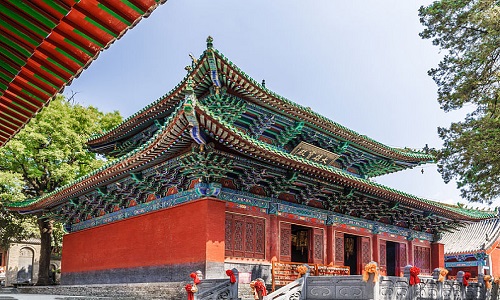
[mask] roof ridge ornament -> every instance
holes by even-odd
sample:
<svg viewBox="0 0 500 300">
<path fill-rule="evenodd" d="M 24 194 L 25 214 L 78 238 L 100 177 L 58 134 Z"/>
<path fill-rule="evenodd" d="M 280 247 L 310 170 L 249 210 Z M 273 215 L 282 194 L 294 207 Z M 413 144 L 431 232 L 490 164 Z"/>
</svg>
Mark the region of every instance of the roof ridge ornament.
<svg viewBox="0 0 500 300">
<path fill-rule="evenodd" d="M 218 73 L 216 60 L 213 49 L 213 38 L 209 35 L 206 41 L 207 41 L 207 55 L 210 72 L 210 77 L 214 87 L 216 95 L 217 93 L 218 95 L 221 87 L 221 82 L 220 82 Z"/>
<path fill-rule="evenodd" d="M 213 47 L 213 37 L 209 36 L 208 36 L 206 40 L 207 44 L 207 49 L 212 49 Z"/>
<path fill-rule="evenodd" d="M 192 67 L 188 65 L 184 68 L 188 73 L 188 77 L 186 81 L 186 87 L 185 89 L 188 94 L 194 94 L 193 82 L 192 77 L 190 74 L 191 73 L 193 69 Z M 194 97 L 194 102 L 196 101 L 196 97 Z"/>
<path fill-rule="evenodd" d="M 184 103 L 183 108 L 184 114 L 189 124 L 190 130 L 190 134 L 193 139 L 197 144 L 201 145 L 206 144 L 206 142 L 200 129 L 195 110 L 197 103 L 197 98 L 194 91 L 193 84 L 192 76 L 188 76 L 186 83 L 185 91 L 186 91 Z M 185 69 L 189 74 L 192 70 L 192 66 L 186 66 Z"/>
<path fill-rule="evenodd" d="M 192 61 L 192 65 L 191 65 L 193 69 L 197 64 L 198 62 L 198 59 L 191 53 L 189 53 L 189 57 L 190 57 Z"/>
</svg>

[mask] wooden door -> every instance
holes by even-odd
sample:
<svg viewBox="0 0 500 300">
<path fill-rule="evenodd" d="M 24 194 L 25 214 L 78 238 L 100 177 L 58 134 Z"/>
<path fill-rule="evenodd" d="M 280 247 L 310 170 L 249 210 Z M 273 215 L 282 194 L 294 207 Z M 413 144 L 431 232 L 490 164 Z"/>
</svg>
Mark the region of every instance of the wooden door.
<svg viewBox="0 0 500 300">
<path fill-rule="evenodd" d="M 289 223 L 280 222 L 280 261 L 289 262 L 291 261 L 291 224 Z"/>
<path fill-rule="evenodd" d="M 371 251 L 370 238 L 368 237 L 361 237 L 360 240 L 361 248 L 360 246 L 361 252 L 361 270 L 363 270 L 366 265 L 371 262 Z"/>
<path fill-rule="evenodd" d="M 404 270 L 405 266 L 408 264 L 407 257 L 407 247 L 406 243 L 399 243 L 399 265 L 400 267 L 399 272 L 400 274 L 405 271 Z"/>
<path fill-rule="evenodd" d="M 234 246 L 233 251 L 233 255 L 236 257 L 244 257 L 245 255 L 244 233 L 245 227 L 245 220 L 244 216 L 233 214 L 234 233 L 233 238 Z"/>
<path fill-rule="evenodd" d="M 309 261 L 316 264 L 323 264 L 324 262 L 324 238 L 323 229 L 313 228 L 312 231 L 311 246 L 310 257 Z"/>
<path fill-rule="evenodd" d="M 341 266 L 344 265 L 344 233 L 340 232 L 335 232 L 335 265 Z"/>
<path fill-rule="evenodd" d="M 386 275 L 387 273 L 387 248 L 386 241 L 384 240 L 379 240 L 379 249 L 376 250 L 379 251 L 379 259 L 380 257 L 379 265 L 381 273 L 381 274 Z"/>
</svg>

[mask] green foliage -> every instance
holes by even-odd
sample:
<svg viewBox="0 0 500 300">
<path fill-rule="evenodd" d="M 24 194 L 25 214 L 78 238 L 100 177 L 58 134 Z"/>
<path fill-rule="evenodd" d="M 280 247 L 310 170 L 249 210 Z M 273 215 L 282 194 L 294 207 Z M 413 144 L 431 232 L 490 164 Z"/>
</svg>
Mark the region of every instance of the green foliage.
<svg viewBox="0 0 500 300">
<path fill-rule="evenodd" d="M 24 216 L 8 212 L 0 201 L 0 248 L 5 249 L 9 247 L 10 242 L 17 240 L 21 240 L 39 236 L 35 220 L 33 216 Z M 7 202 L 17 201 L 21 201 L 26 198 L 22 192 L 24 184 L 21 176 L 15 172 L 6 171 L 8 172 L 0 171 L 0 198 Z"/>
<path fill-rule="evenodd" d="M 23 192 L 28 199 L 44 195 L 99 167 L 105 162 L 101 159 L 97 159 L 96 155 L 86 150 L 85 143 L 91 134 L 106 130 L 114 126 L 122 120 L 118 112 L 105 114 L 92 107 L 84 107 L 80 105 L 73 105 L 65 100 L 63 96 L 57 96 L 45 109 L 34 118 L 8 143 L 0 151 L 0 171 L 11 171 L 18 172 L 22 177 L 25 185 Z"/>
<path fill-rule="evenodd" d="M 2 199 L 2 202 L 16 202 L 25 200 L 25 196 L 23 193 L 24 182 L 22 177 L 20 174 L 10 171 L 0 171 L 0 199 Z"/>
<path fill-rule="evenodd" d="M 41 237 L 48 234 L 54 237 L 51 244 L 50 237 L 46 246 L 42 241 L 42 252 L 49 247 L 61 248 L 63 230 L 61 224 L 54 224 L 50 222 L 41 222 L 40 215 L 34 216 L 22 216 L 16 213 L 8 213 L 3 207 L 10 203 L 39 197 L 65 185 L 75 179 L 88 173 L 101 166 L 106 161 L 93 153 L 87 151 L 85 144 L 88 138 L 93 134 L 108 130 L 120 123 L 122 119 L 118 112 L 104 114 L 94 107 L 86 107 L 66 101 L 63 96 L 58 95 L 10 141 L 0 149 L 0 229 L 0 243 L 7 246 L 9 241 L 19 240 L 30 237 Z M 40 233 L 42 223 L 49 229 Z"/>
<path fill-rule="evenodd" d="M 451 124 L 450 128 L 439 128 L 438 132 L 444 143 L 444 148 L 437 152 L 438 166 L 445 182 L 456 178 L 463 197 L 470 201 L 490 203 L 500 195 L 500 161 L 497 157 L 500 150 L 500 109 L 499 105 L 500 95 L 500 0 L 441 0 L 419 10 L 421 23 L 426 27 L 420 34 L 422 38 L 429 39 L 443 50 L 445 55 L 438 67 L 430 70 L 429 74 L 438 85 L 438 101 L 445 112 L 470 106 L 474 109 L 463 121 Z"/>
</svg>

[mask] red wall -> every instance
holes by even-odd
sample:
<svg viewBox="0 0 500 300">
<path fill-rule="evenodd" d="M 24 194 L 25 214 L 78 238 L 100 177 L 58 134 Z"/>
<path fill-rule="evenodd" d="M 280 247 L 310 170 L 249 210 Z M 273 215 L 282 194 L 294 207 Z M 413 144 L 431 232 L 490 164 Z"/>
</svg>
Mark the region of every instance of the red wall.
<svg viewBox="0 0 500 300">
<path fill-rule="evenodd" d="M 500 249 L 495 247 L 493 251 L 490 254 L 491 258 L 492 266 L 491 266 L 493 274 L 490 271 L 489 275 L 500 276 Z"/>
<path fill-rule="evenodd" d="M 444 244 L 437 243 L 433 243 L 432 245 L 431 243 L 431 271 L 435 269 L 436 268 L 444 268 L 445 264 L 444 259 L 445 255 L 444 254 Z"/>
<path fill-rule="evenodd" d="M 217 200 L 204 199 L 113 223 L 65 235 L 63 241 L 62 266 L 62 272 L 77 272 L 119 268 L 127 268 L 143 266 L 156 266 L 207 261 L 214 262 L 224 262 L 225 216 L 225 203 Z"/>
</svg>

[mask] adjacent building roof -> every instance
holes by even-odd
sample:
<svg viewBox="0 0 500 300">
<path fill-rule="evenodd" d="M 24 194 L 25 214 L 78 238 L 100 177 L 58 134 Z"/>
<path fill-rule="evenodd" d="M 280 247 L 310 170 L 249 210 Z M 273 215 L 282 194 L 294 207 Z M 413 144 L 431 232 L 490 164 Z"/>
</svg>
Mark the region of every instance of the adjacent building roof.
<svg viewBox="0 0 500 300">
<path fill-rule="evenodd" d="M 4 145 L 16 133 L 58 92 L 76 77 L 97 57 L 100 52 L 122 36 L 127 30 L 135 26 L 142 18 L 147 16 L 160 4 L 167 0 L 125 0 L 119 1 L 99 0 L 29 0 L 8 0 L 0 2 L 0 146 Z"/>
<path fill-rule="evenodd" d="M 440 243 L 444 244 L 444 249 L 445 255 L 449 255 L 472 254 L 480 252 L 484 252 L 488 253 L 498 245 L 500 241 L 500 218 L 496 217 L 491 219 L 484 220 L 467 224 L 462 228 L 453 232 L 444 233 L 439 242 Z"/>
</svg>

